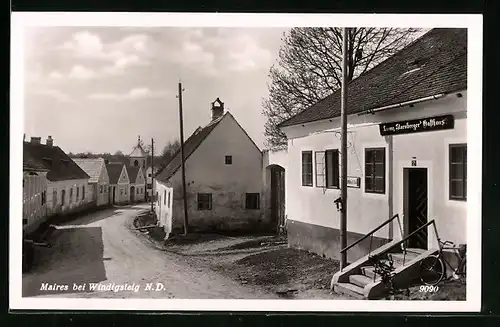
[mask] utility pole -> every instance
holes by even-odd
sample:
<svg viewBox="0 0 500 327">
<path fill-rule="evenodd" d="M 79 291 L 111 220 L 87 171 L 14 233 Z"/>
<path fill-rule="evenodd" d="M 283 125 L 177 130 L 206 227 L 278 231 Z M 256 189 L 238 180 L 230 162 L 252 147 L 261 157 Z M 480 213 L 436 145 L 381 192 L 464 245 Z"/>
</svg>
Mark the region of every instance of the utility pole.
<svg viewBox="0 0 500 327">
<path fill-rule="evenodd" d="M 349 28 L 343 28 L 342 66 L 341 105 L 341 206 L 340 229 L 340 248 L 343 249 L 347 246 L 347 170 L 347 111 L 346 113 L 347 105 L 347 68 L 348 70 L 347 61 L 347 52 Z M 340 269 L 346 268 L 347 263 L 347 252 L 342 252 L 340 260 Z"/>
<path fill-rule="evenodd" d="M 152 137 L 151 139 L 151 169 L 152 167 L 151 176 L 151 199 L 151 211 L 153 214 L 154 210 L 153 204 L 154 196 L 154 141 Z"/>
<path fill-rule="evenodd" d="M 178 85 L 179 112 L 180 132 L 180 144 L 181 166 L 182 179 L 183 189 L 183 193 L 184 215 L 184 235 L 188 235 L 188 217 L 187 198 L 186 185 L 185 168 L 184 145 L 183 121 L 182 98 L 182 93 L 183 91 L 181 82 L 179 82 Z"/>
</svg>

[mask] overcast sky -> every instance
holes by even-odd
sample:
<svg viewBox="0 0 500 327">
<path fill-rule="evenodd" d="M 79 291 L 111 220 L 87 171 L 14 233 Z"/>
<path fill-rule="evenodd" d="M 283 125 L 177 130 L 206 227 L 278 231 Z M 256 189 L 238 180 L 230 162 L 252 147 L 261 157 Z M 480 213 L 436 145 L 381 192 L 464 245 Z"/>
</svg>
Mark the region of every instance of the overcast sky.
<svg viewBox="0 0 500 327">
<path fill-rule="evenodd" d="M 49 134 L 54 138 L 54 143 L 67 152 L 115 152 L 119 149 L 128 155 L 136 143 L 138 134 L 149 144 L 152 136 L 156 141 L 155 149 L 161 150 L 168 141 L 179 138 L 178 107 L 177 92 L 179 77 L 183 84 L 184 129 L 186 138 L 199 126 L 203 126 L 210 122 L 210 103 L 218 97 L 262 149 L 264 140 L 263 132 L 265 119 L 261 114 L 261 100 L 267 96 L 268 70 L 276 60 L 284 29 L 272 28 L 179 28 L 61 27 L 39 27 L 26 30 L 25 43 L 25 85 L 24 120 L 26 137 L 41 136 L 43 143 Z"/>
</svg>

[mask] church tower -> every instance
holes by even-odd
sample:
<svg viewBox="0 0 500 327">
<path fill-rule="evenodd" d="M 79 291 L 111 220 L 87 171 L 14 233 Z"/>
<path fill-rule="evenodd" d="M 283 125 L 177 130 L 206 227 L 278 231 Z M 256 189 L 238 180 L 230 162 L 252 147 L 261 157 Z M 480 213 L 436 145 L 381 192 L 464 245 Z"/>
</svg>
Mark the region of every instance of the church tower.
<svg viewBox="0 0 500 327">
<path fill-rule="evenodd" d="M 146 167 L 147 154 L 142 147 L 141 144 L 140 136 L 138 136 L 138 139 L 137 144 L 134 148 L 132 152 L 129 156 L 130 161 L 130 165 L 134 167 L 142 167 L 145 171 Z"/>
</svg>

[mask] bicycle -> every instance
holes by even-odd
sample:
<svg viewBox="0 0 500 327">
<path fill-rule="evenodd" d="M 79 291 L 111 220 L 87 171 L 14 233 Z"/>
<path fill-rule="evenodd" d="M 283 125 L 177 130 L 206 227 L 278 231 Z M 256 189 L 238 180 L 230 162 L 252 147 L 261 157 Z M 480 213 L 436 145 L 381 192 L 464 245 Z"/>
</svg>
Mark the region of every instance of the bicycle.
<svg viewBox="0 0 500 327">
<path fill-rule="evenodd" d="M 379 277 L 383 284 L 387 286 L 387 290 L 388 296 L 394 296 L 402 294 L 408 296 L 409 296 L 409 288 L 404 289 L 400 289 L 394 285 L 394 280 L 395 274 L 394 272 L 396 268 L 393 261 L 389 258 L 390 259 L 381 260 L 381 258 L 375 256 L 370 258 L 370 262 L 374 268 L 374 276 L 379 276 Z"/>
<path fill-rule="evenodd" d="M 431 255 L 427 257 L 420 262 L 420 279 L 424 285 L 434 286 L 441 282 L 443 279 L 448 280 L 451 278 L 465 282 L 466 276 L 466 246 L 465 244 L 457 246 L 451 241 L 447 241 L 443 242 L 438 239 L 440 247 L 439 251 L 437 255 Z M 452 250 L 458 260 L 459 264 L 455 270 L 443 254 L 443 250 Z M 447 267 L 449 267 L 453 272 L 451 276 L 447 276 Z"/>
</svg>

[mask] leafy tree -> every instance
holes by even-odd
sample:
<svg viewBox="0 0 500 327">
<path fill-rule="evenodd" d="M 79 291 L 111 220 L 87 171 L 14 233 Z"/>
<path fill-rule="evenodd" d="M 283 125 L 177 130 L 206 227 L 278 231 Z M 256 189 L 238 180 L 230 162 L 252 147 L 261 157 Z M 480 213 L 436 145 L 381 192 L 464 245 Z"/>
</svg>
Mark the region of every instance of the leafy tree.
<svg viewBox="0 0 500 327">
<path fill-rule="evenodd" d="M 270 82 L 268 86 L 269 96 L 263 100 L 263 114 L 268 118 L 265 127 L 265 133 L 267 146 L 273 149 L 279 149 L 286 148 L 287 143 L 285 134 L 276 126 L 281 122 L 291 117 L 329 95 L 341 87 L 342 73 L 342 28 L 294 28 L 288 33 L 283 35 L 283 43 L 279 51 L 278 64 L 271 67 L 269 73 Z M 347 60 L 347 78 L 348 82 L 367 71 L 405 47 L 423 31 L 416 29 L 380 28 L 350 28 L 348 35 Z"/>
</svg>

